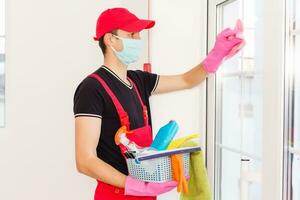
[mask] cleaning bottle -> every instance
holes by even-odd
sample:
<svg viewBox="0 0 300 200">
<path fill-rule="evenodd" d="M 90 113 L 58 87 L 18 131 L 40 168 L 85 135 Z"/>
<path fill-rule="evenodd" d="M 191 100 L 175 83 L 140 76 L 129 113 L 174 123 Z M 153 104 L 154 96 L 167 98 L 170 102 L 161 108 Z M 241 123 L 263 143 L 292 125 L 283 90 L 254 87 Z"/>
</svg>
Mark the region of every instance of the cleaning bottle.
<svg viewBox="0 0 300 200">
<path fill-rule="evenodd" d="M 115 143 L 118 145 L 122 144 L 124 146 L 120 146 L 122 150 L 123 153 L 127 152 L 130 153 L 135 153 L 133 154 L 137 155 L 142 152 L 145 148 L 143 148 L 138 145 L 132 141 L 129 140 L 126 135 L 132 133 L 131 131 L 127 131 L 127 130 L 126 126 L 123 126 L 119 128 L 115 135 Z"/>
<path fill-rule="evenodd" d="M 137 154 L 141 152 L 142 151 L 142 147 L 138 146 L 137 144 L 132 141 L 131 141 L 127 138 L 125 134 L 121 134 L 120 137 L 120 143 L 127 147 L 128 150 L 132 152 L 135 152 Z"/>
<path fill-rule="evenodd" d="M 174 137 L 178 130 L 178 125 L 175 120 L 170 120 L 167 124 L 160 128 L 155 138 L 150 147 L 150 149 L 158 150 L 160 150 L 158 151 L 167 149 L 168 146 Z"/>
</svg>

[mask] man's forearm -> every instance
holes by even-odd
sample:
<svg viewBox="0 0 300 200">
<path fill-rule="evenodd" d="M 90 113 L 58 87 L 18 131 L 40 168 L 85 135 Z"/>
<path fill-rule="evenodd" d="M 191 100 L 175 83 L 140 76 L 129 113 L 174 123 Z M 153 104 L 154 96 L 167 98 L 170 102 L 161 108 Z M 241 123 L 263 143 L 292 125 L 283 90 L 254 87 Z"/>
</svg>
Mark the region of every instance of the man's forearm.
<svg viewBox="0 0 300 200">
<path fill-rule="evenodd" d="M 81 170 L 79 171 L 82 173 L 93 178 L 117 187 L 123 188 L 125 187 L 125 183 L 126 175 L 123 174 L 111 166 L 100 159 L 96 157 L 94 158 L 95 157 L 88 159 L 87 159 L 83 165 Z"/>
<path fill-rule="evenodd" d="M 196 86 L 206 79 L 206 78 L 208 75 L 208 74 L 204 69 L 201 63 L 199 64 L 190 70 L 188 72 L 184 73 L 184 78 L 188 83 L 190 87 L 191 88 Z"/>
</svg>

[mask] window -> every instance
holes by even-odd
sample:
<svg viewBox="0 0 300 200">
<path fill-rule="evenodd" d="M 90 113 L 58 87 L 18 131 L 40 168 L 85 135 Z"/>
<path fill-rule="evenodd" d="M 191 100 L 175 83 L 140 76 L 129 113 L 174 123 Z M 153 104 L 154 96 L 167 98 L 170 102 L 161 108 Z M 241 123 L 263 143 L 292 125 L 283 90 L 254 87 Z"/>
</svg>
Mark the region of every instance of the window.
<svg viewBox="0 0 300 200">
<path fill-rule="evenodd" d="M 241 53 L 224 63 L 216 75 L 216 117 L 217 121 L 216 128 L 216 143 L 217 161 L 216 170 L 218 186 L 219 200 L 233 200 L 246 199 L 242 196 L 247 196 L 247 199 L 260 199 L 261 186 L 258 182 L 247 180 L 248 172 L 252 172 L 260 171 L 261 166 L 262 118 L 262 76 L 257 54 L 259 50 L 256 47 L 259 41 L 258 33 L 260 34 L 256 26 L 259 9 L 255 9 L 260 6 L 253 0 L 238 0 L 234 1 L 227 1 L 217 6 L 217 32 L 219 32 L 227 27 L 234 27 L 236 20 L 240 18 L 243 22 L 244 26 L 244 34 L 247 44 Z"/>
<path fill-rule="evenodd" d="M 286 100 L 286 105 L 285 109 L 286 113 L 286 123 L 285 127 L 286 139 L 286 145 L 287 149 L 285 163 L 285 193 L 284 199 L 289 200 L 300 200 L 300 131 L 300 67 L 299 69 L 300 61 L 300 13 L 295 11 L 299 11 L 300 7 L 300 2 L 297 0 L 287 0 L 287 27 L 288 31 L 286 43 L 286 66 L 285 70 L 286 78 L 285 85 L 286 83 L 286 94 L 285 92 Z"/>
<path fill-rule="evenodd" d="M 284 26 L 285 0 L 209 0 L 208 47 L 213 48 L 216 34 L 227 27 L 233 28 L 236 20 L 240 18 L 244 25 L 244 34 L 247 44 L 241 52 L 225 62 L 222 65 L 215 75 L 208 77 L 207 86 L 207 166 L 210 180 L 214 190 L 214 200 L 256 200 L 263 199 L 282 200 L 283 174 L 283 165 L 284 106 L 284 65 L 285 57 L 284 48 L 285 31 Z"/>
</svg>

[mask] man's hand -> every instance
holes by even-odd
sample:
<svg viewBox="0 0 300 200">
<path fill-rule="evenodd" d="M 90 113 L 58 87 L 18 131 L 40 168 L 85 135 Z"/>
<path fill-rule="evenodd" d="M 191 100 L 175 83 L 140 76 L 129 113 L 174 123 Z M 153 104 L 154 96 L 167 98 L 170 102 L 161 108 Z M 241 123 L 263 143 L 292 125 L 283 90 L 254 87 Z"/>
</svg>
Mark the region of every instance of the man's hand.
<svg viewBox="0 0 300 200">
<path fill-rule="evenodd" d="M 152 94 L 157 94 L 175 91 L 179 90 L 188 89 L 196 86 L 200 83 L 205 80 L 209 73 L 214 73 L 225 59 L 227 59 L 235 55 L 245 44 L 245 42 L 242 35 L 243 31 L 243 27 L 242 22 L 238 20 L 234 29 L 227 28 L 218 34 L 214 47 L 203 61 L 203 62 L 193 68 L 187 72 L 183 74 L 175 75 L 160 75 L 159 81 L 155 90 Z"/>
<path fill-rule="evenodd" d="M 202 63 L 205 70 L 209 73 L 215 73 L 220 65 L 221 65 L 224 59 L 231 57 L 237 53 L 245 44 L 245 42 L 241 35 L 243 30 L 242 24 L 240 20 L 238 20 L 236 24 L 236 26 L 234 30 L 227 28 L 225 29 L 217 35 L 217 38 L 214 46 Z"/>
</svg>

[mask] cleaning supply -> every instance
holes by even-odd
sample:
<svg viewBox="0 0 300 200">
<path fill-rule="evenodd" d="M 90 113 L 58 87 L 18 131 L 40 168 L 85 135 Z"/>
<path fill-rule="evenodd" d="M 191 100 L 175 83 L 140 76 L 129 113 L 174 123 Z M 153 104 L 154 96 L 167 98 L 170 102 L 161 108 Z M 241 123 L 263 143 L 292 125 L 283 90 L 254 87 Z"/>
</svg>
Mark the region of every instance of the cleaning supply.
<svg viewBox="0 0 300 200">
<path fill-rule="evenodd" d="M 154 182 L 161 183 L 169 181 L 174 180 L 172 173 L 172 167 L 171 156 L 174 155 L 179 154 L 183 157 L 182 161 L 184 165 L 183 166 L 184 177 L 189 177 L 190 153 L 196 151 L 201 151 L 201 149 L 198 145 L 197 147 L 190 147 L 173 149 L 169 150 L 157 151 L 148 152 L 150 151 L 145 151 L 140 154 L 134 159 L 130 158 L 126 159 L 128 170 L 129 175 L 139 180 L 147 182 Z"/>
<path fill-rule="evenodd" d="M 196 133 L 195 134 L 191 134 L 187 136 L 176 139 L 175 139 L 168 145 L 167 149 L 174 149 L 180 147 L 182 144 L 183 143 L 188 140 L 196 138 L 200 138 L 200 134 Z"/>
<path fill-rule="evenodd" d="M 190 178 L 188 182 L 188 183 L 189 194 L 183 193 L 180 194 L 180 200 L 211 200 L 212 198 L 211 190 L 209 184 L 207 172 L 205 165 L 203 151 L 199 151 L 191 153 L 190 158 Z M 187 147 L 198 146 L 198 143 L 192 140 L 186 140 L 185 142 L 180 145 L 180 147 Z"/>
<path fill-rule="evenodd" d="M 206 171 L 203 153 L 202 151 L 195 151 L 197 152 L 192 152 L 190 155 L 190 167 L 189 171 L 190 173 L 190 177 L 187 184 L 188 186 L 188 193 L 186 192 L 181 192 L 180 196 L 180 200 L 211 200 L 212 197 L 210 188 L 208 180 L 207 169 Z M 168 149 L 172 149 L 186 147 L 190 147 L 199 146 L 199 142 L 194 139 L 200 139 L 200 134 L 191 134 L 189 135 L 181 138 L 175 139 L 169 144 Z M 175 181 L 177 179 L 176 174 L 174 174 Z M 173 159 L 177 159 L 175 158 L 170 158 Z M 182 187 L 184 186 L 183 184 Z"/>
<path fill-rule="evenodd" d="M 188 189 L 186 180 L 184 179 L 183 178 L 184 175 L 183 166 L 182 156 L 180 155 L 173 155 L 171 156 L 172 168 L 172 173 L 175 180 L 179 182 L 177 190 L 179 192 L 181 192 L 181 188 L 183 187 L 185 195 L 186 194 L 188 194 Z M 174 149 L 179 147 L 186 141 L 195 138 L 199 138 L 200 136 L 200 134 L 193 134 L 177 139 L 174 140 L 169 144 L 167 149 Z"/>
<path fill-rule="evenodd" d="M 150 147 L 150 149 L 161 150 L 165 150 L 173 139 L 179 128 L 177 122 L 173 120 L 170 120 L 167 124 L 160 128 L 155 138 Z"/>
<path fill-rule="evenodd" d="M 123 152 L 123 153 L 127 153 L 124 155 L 127 157 L 134 157 L 139 154 L 145 150 L 146 149 L 139 146 L 132 141 L 131 141 L 127 138 L 127 134 L 131 134 L 133 132 L 127 131 L 127 130 L 126 126 L 121 126 L 118 130 L 115 135 L 115 143 L 120 146 Z"/>
<path fill-rule="evenodd" d="M 171 156 L 172 169 L 172 173 L 174 180 L 176 180 L 178 182 L 177 191 L 180 192 L 182 191 L 182 187 L 185 194 L 188 194 L 188 190 L 187 181 L 184 174 L 183 159 L 182 155 L 178 154 Z"/>
<path fill-rule="evenodd" d="M 145 182 L 135 179 L 130 176 L 127 176 L 125 182 L 125 188 L 124 193 L 125 195 L 140 196 L 156 196 L 170 191 L 175 188 L 178 184 L 179 183 L 175 181 L 171 181 L 163 183 L 157 183 Z"/>
<path fill-rule="evenodd" d="M 239 19 L 237 22 L 236 28 L 233 30 L 229 28 L 224 29 L 221 33 L 218 34 L 214 46 L 202 63 L 203 67 L 204 70 L 209 73 L 215 73 L 226 57 L 227 59 L 231 56 L 237 53 L 243 45 L 244 39 L 237 37 L 236 35 L 240 36 L 241 34 L 242 29 L 241 22 Z"/>
<path fill-rule="evenodd" d="M 143 115 L 144 125 L 134 129 L 130 129 L 130 122 L 128 114 L 126 112 L 116 96 L 111 90 L 107 84 L 102 78 L 102 77 L 95 73 L 94 73 L 87 76 L 97 80 L 103 87 L 111 99 L 119 117 L 120 122 L 121 126 L 124 126 L 128 129 L 124 131 L 127 133 L 126 136 L 128 139 L 141 147 L 146 148 L 150 146 L 153 140 L 152 137 L 152 129 L 149 124 L 149 120 L 147 112 L 147 107 L 144 103 L 142 99 L 139 91 L 134 81 L 129 78 L 133 85 L 133 89 L 135 92 L 139 100 L 139 103 L 143 110 Z M 124 192 L 121 188 L 115 187 L 101 181 L 97 179 L 97 188 L 100 188 L 96 190 L 94 196 L 96 200 L 104 199 L 108 200 L 115 199 L 121 200 L 130 199 L 138 199 L 134 197 L 125 197 Z M 145 197 L 144 200 L 155 200 L 155 197 Z M 125 160 L 127 159 L 122 148 L 120 151 Z M 124 145 L 120 144 L 119 147 Z"/>
</svg>

